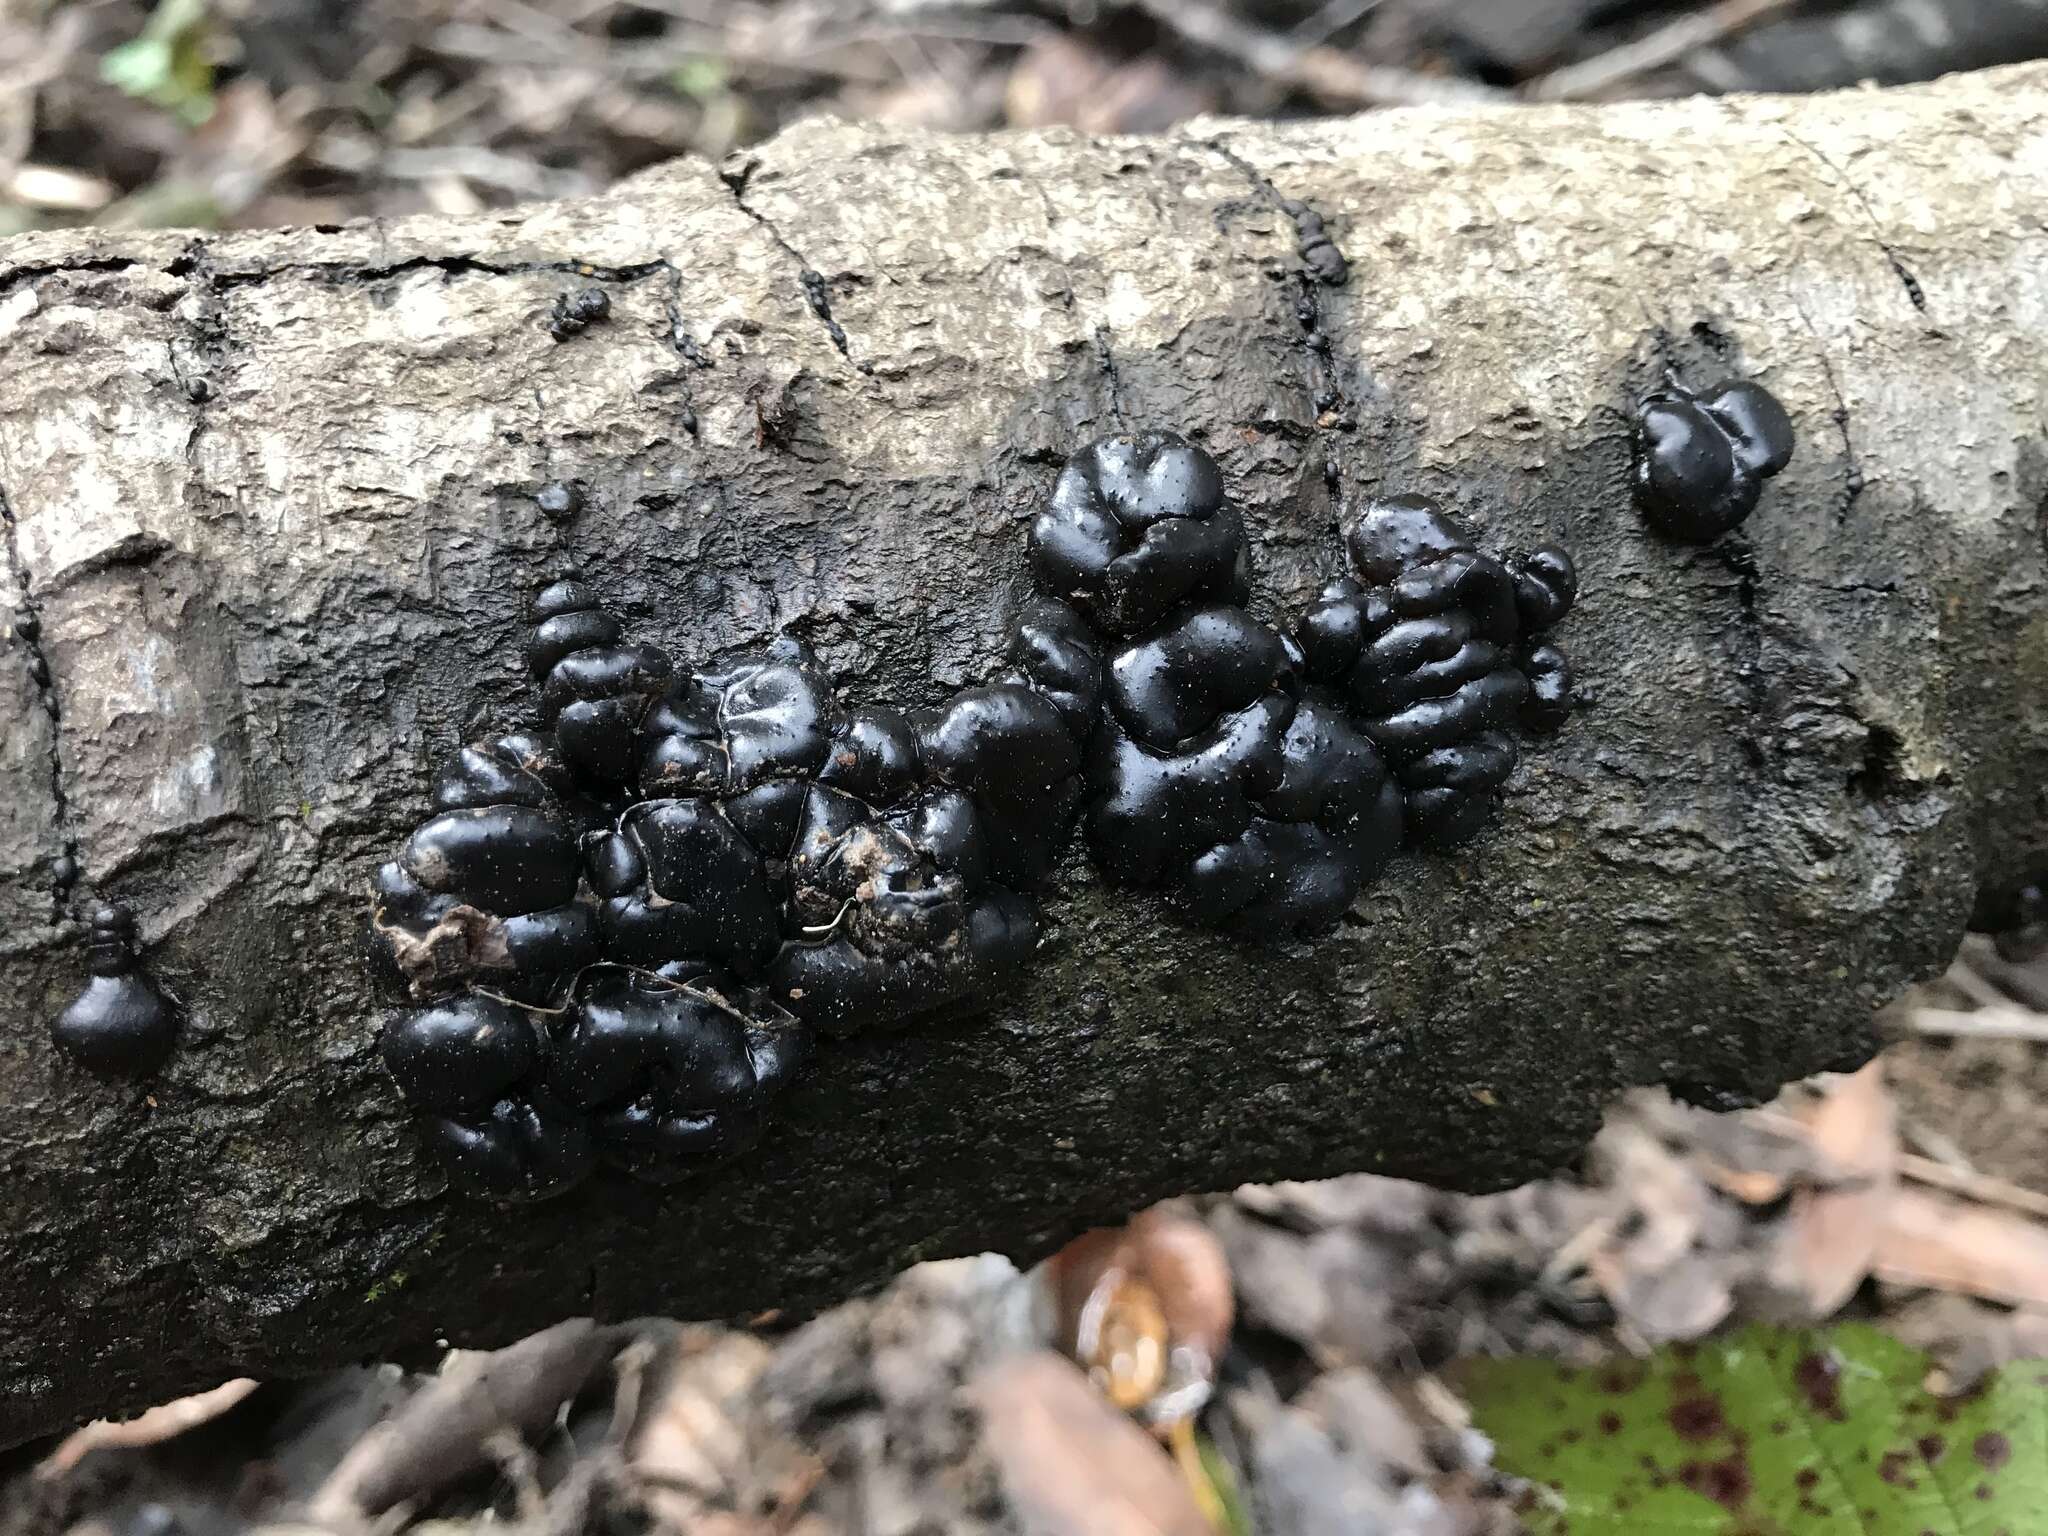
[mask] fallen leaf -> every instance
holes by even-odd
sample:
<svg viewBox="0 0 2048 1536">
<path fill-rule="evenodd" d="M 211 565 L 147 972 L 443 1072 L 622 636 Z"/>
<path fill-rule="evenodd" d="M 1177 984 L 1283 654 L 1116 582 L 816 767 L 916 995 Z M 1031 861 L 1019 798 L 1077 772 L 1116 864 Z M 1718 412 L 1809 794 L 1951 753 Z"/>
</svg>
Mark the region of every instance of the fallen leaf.
<svg viewBox="0 0 2048 1536">
<path fill-rule="evenodd" d="M 1212 1529 L 1170 1456 L 1141 1428 L 1103 1401 L 1072 1362 L 1048 1350 L 1009 1358 L 982 1371 L 967 1384 L 966 1395 L 984 1418 L 986 1444 L 997 1465 L 1003 1489 L 1025 1528 L 1037 1536 L 1212 1536 Z"/>
<path fill-rule="evenodd" d="M 1889 1204 L 1884 1225 L 1874 1244 L 1873 1271 L 1887 1283 L 1967 1294 L 2017 1305 L 2048 1306 L 2048 1230 L 2038 1223 L 2013 1214 L 1914 1189 L 1899 1190 Z"/>
<path fill-rule="evenodd" d="M 1854 1293 L 1868 1272 L 1897 1187 L 1897 1138 L 1895 1106 L 1884 1081 L 1882 1061 L 1875 1061 L 1840 1082 L 1807 1120 L 1813 1146 L 1837 1172 L 1841 1182 L 1825 1187 L 1802 1188 L 1794 1194 L 1785 1229 L 1771 1260 L 1771 1281 L 1779 1290 L 1801 1298 L 1813 1320 L 1832 1316 Z"/>
</svg>

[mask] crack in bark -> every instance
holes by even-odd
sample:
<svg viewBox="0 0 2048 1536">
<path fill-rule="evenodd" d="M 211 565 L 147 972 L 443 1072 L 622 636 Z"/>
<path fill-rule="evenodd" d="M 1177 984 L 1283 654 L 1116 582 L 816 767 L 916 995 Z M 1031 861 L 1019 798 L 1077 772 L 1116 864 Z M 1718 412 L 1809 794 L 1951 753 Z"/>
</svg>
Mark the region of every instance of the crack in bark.
<svg viewBox="0 0 2048 1536">
<path fill-rule="evenodd" d="M 1738 534 L 1729 534 L 1707 552 L 1737 579 L 1738 622 L 1737 635 L 1740 643 L 1735 663 L 1735 679 L 1746 727 L 1737 738 L 1753 770 L 1767 765 L 1768 753 L 1759 726 L 1767 714 L 1768 697 L 1762 660 L 1763 633 L 1756 609 L 1759 574 L 1753 547 Z"/>
<path fill-rule="evenodd" d="M 1342 284 L 1347 270 L 1341 254 L 1321 231 L 1321 220 L 1305 204 L 1282 195 L 1273 182 L 1220 138 L 1202 142 L 1248 180 L 1258 201 L 1271 207 L 1294 224 L 1301 264 L 1293 274 L 1296 289 L 1294 312 L 1307 362 L 1306 372 L 1317 433 L 1353 433 L 1357 425 L 1357 409 L 1345 389 L 1333 356 L 1332 342 L 1324 326 L 1323 289 Z M 1326 445 L 1322 468 L 1325 484 L 1333 495 L 1341 495 L 1342 476 L 1335 445 Z M 1334 265 L 1318 262 L 1310 254 L 1317 239 L 1334 260 Z"/>
<path fill-rule="evenodd" d="M 1782 135 L 1821 163 L 1836 177 L 1841 187 L 1857 201 L 1870 225 L 1873 238 L 1891 266 L 1915 309 L 1924 314 L 1929 310 L 1923 286 L 1886 238 L 1884 227 L 1859 185 L 1830 157 L 1816 146 L 1780 124 L 1778 129 Z"/>
<path fill-rule="evenodd" d="M 729 191 L 737 207 L 765 231 L 783 252 L 799 265 L 798 281 L 809 310 L 822 325 L 836 349 L 849 364 L 865 375 L 873 375 L 873 363 L 853 360 L 848 335 L 832 313 L 829 282 L 781 232 L 774 222 L 746 202 L 745 189 L 754 167 L 751 162 L 736 171 L 719 171 L 719 177 Z"/>
<path fill-rule="evenodd" d="M 1121 381 L 1111 344 L 1111 334 L 1107 323 L 1100 323 L 1094 328 L 1093 339 L 1097 360 L 1108 382 L 1111 413 L 1120 431 L 1126 427 L 1126 420 L 1122 399 Z"/>
<path fill-rule="evenodd" d="M 144 264 L 134 258 L 122 257 L 84 258 L 72 261 L 20 265 L 0 270 L 0 295 L 10 294 L 21 286 L 52 276 L 75 272 L 116 272 L 128 270 Z"/>
<path fill-rule="evenodd" d="M 1843 503 L 1837 513 L 1838 521 L 1845 518 L 1864 490 L 1865 482 L 1849 430 L 1849 411 L 1824 342 L 1809 313 L 1795 295 L 1792 302 L 1814 344 L 1816 355 L 1836 404 L 1832 418 L 1841 438 L 1846 460 Z"/>
<path fill-rule="evenodd" d="M 47 774 L 59 849 L 52 861 L 52 922 L 62 924 L 79 875 L 79 857 L 75 818 L 65 786 L 60 740 L 61 709 L 43 640 L 41 607 L 20 554 L 17 519 L 4 487 L 0 487 L 0 531 L 9 569 L 19 593 L 21 608 L 12 628 L 28 652 L 28 669 L 40 704 L 48 720 Z"/>
<path fill-rule="evenodd" d="M 687 366 L 680 375 L 682 400 L 681 419 L 685 431 L 695 438 L 700 426 L 695 406 L 691 369 L 712 369 L 714 362 L 689 331 L 682 313 L 682 272 L 674 263 L 664 258 L 662 264 L 668 275 L 668 292 L 663 302 L 669 327 L 669 344 Z"/>
</svg>

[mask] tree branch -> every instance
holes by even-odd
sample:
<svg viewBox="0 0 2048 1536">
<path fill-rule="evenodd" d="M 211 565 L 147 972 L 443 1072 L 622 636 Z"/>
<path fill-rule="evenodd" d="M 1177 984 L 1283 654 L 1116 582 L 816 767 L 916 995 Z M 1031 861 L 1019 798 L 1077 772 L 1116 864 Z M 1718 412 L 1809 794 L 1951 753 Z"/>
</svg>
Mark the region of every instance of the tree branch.
<svg viewBox="0 0 2048 1536">
<path fill-rule="evenodd" d="M 1749 1095 L 1868 1050 L 1870 1010 L 1952 954 L 1978 883 L 2017 877 L 2048 827 L 2048 555 L 2043 533 L 2048 69 L 2029 67 L 1893 93 L 1523 110 L 1418 111 L 1280 128 L 1213 122 L 1173 139 L 943 138 L 812 123 L 727 167 L 666 166 L 599 198 L 511 215 L 218 236 L 42 233 L 0 247 L 0 478 L 8 515 L 0 834 L 0 1443 L 219 1381 L 506 1340 L 556 1319 L 815 1307 L 919 1259 L 995 1246 L 1023 1257 L 1167 1192 L 1365 1167 L 1470 1187 L 1509 1184 L 1573 1157 L 1617 1089 L 1661 1080 L 1710 1098 Z M 1201 933 L 1069 857 L 1044 897 L 1040 950 L 998 1009 L 962 1025 L 827 1043 L 750 1155 L 664 1192 L 603 1175 L 557 1201 L 509 1212 L 447 1193 L 383 1070 L 362 941 L 370 873 L 426 814 L 431 767 L 461 740 L 533 720 L 519 653 L 529 594 L 570 560 L 642 636 L 699 659 L 798 634 L 851 700 L 923 706 L 990 674 L 1026 590 L 1022 533 L 1061 459 L 1121 414 L 1204 442 L 1246 513 L 1262 615 L 1298 613 L 1336 565 L 1339 501 L 1415 490 L 1444 498 L 1496 548 L 1562 539 L 1577 555 L 1583 596 L 1559 632 L 1593 704 L 1523 761 L 1487 830 L 1453 855 L 1404 855 L 1324 941 L 1262 948 Z M 1704 550 L 1655 541 L 1629 503 L 1630 412 L 1665 375 L 1761 379 L 1792 411 L 1799 452 L 1737 536 Z M 185 1011 L 176 1054 L 141 1083 L 93 1078 L 52 1047 L 48 1026 L 83 983 L 87 909 L 114 900 L 133 908 L 149 974 Z M 1349 282 L 1304 292 L 1297 202 L 1348 257 Z M 562 293 L 606 287 L 610 318 L 550 335 Z M 581 510 L 550 519 L 536 492 L 573 483 Z"/>
</svg>

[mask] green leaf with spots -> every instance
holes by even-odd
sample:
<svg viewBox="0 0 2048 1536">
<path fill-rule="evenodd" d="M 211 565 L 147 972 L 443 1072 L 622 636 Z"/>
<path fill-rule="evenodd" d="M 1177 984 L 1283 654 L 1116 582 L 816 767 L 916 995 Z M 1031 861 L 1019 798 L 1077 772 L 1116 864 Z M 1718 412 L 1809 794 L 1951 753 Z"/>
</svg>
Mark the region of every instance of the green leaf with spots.
<svg viewBox="0 0 2048 1536">
<path fill-rule="evenodd" d="M 1585 1371 L 1528 1359 L 1472 1362 L 1459 1375 L 1480 1427 L 1496 1442 L 1501 1468 L 1531 1482 L 1522 1511 L 1533 1536 L 2037 1536 L 2048 1529 L 2048 1363 L 2017 1363 L 1960 1397 L 1938 1398 L 1923 1390 L 1928 1358 L 1869 1327 L 1846 1325 L 1822 1331 L 1747 1330 L 1712 1342 L 1671 1347 L 1650 1358 Z"/>
</svg>

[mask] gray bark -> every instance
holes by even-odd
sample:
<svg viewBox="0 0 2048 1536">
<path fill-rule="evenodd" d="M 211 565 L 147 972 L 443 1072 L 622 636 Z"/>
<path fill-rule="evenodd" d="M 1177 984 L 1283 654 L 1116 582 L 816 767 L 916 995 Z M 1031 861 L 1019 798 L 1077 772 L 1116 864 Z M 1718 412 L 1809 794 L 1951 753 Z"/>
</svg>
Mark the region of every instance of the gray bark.
<svg viewBox="0 0 2048 1536">
<path fill-rule="evenodd" d="M 826 1303 L 916 1260 L 992 1246 L 1023 1256 L 1168 1192 L 1365 1167 L 1471 1188 L 1516 1182 L 1571 1158 L 1624 1085 L 1665 1081 L 1752 1093 L 1867 1051 L 1872 1009 L 1951 955 L 1978 881 L 2009 877 L 2048 829 L 2048 463 L 2039 438 L 2048 382 L 2048 69 L 2029 67 L 1898 92 L 1580 108 L 1409 112 L 1286 127 L 1207 122 L 1170 139 L 934 138 L 860 126 L 802 125 L 730 168 L 665 166 L 594 200 L 505 215 L 270 233 L 32 235 L 0 249 L 0 464 L 11 566 L 40 613 L 47 691 L 10 634 L 0 692 L 0 1443 L 222 1379 L 502 1341 L 566 1315 L 719 1315 Z M 1525 760 L 1493 825 L 1455 856 L 1404 856 L 1328 940 L 1264 950 L 1187 930 L 1152 899 L 1104 890 L 1077 855 L 1054 882 L 1039 961 L 992 1015 L 947 1029 L 828 1045 L 755 1154 L 667 1193 L 602 1177 L 562 1201 L 509 1213 L 447 1195 L 381 1070 L 360 941 L 369 873 L 422 815 L 431 764 L 469 732 L 531 718 L 518 653 L 529 592 L 573 559 L 645 637 L 702 657 L 789 630 L 809 638 L 851 699 L 923 704 L 991 669 L 1025 582 L 1021 531 L 1065 452 L 1119 422 L 1173 426 L 1211 445 L 1248 513 L 1262 611 L 1298 607 L 1334 562 L 1331 460 L 1345 496 L 1414 489 L 1445 496 L 1499 544 L 1564 539 L 1578 554 L 1585 596 L 1558 634 L 1596 703 Z M 1793 411 L 1800 451 L 1744 530 L 1754 561 L 1650 540 L 1628 502 L 1628 404 L 1665 366 L 1761 378 Z M 132 904 L 153 971 L 189 1010 L 171 1065 L 140 1086 L 91 1079 L 51 1048 L 47 1026 L 82 980 L 81 927 L 52 921 L 52 861 L 78 846 L 78 900 Z M 1352 261 L 1348 286 L 1306 290 L 1279 195 L 1316 208 Z M 1356 432 L 1318 423 L 1318 365 L 1294 314 L 1314 294 Z M 558 344 L 542 319 L 557 293 L 596 279 L 612 292 L 612 321 Z M 534 509 L 538 485 L 583 479 L 589 508 L 560 528 Z M 843 348 L 803 300 L 803 268 L 824 273 Z"/>
</svg>

